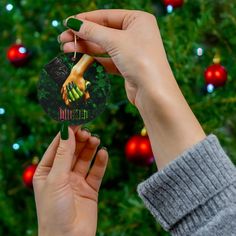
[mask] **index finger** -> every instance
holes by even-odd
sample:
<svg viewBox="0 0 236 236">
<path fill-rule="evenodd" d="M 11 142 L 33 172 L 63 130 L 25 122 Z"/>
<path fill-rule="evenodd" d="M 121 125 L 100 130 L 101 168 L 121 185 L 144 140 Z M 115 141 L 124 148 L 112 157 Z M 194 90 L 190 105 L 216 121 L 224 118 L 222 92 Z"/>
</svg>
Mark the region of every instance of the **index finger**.
<svg viewBox="0 0 236 236">
<path fill-rule="evenodd" d="M 92 21 L 93 22 L 104 26 L 113 28 L 118 29 L 122 29 L 123 23 L 125 18 L 132 14 L 134 11 L 129 10 L 111 9 L 105 9 L 101 10 L 98 10 L 82 13 L 76 15 L 75 17 L 79 19 L 83 19 L 88 21 Z"/>
<path fill-rule="evenodd" d="M 103 10 L 98 10 L 76 14 L 78 15 L 68 17 L 67 19 L 73 17 L 77 18 L 77 19 L 90 21 L 101 25 L 104 26 L 116 29 L 124 29 L 124 24 L 126 18 L 128 20 L 130 16 L 132 16 L 136 12 L 138 11 L 134 10 L 129 10 L 109 9 L 105 9 Z M 74 41 L 74 33 L 69 29 L 60 34 L 58 38 L 60 43 L 70 42 Z"/>
</svg>

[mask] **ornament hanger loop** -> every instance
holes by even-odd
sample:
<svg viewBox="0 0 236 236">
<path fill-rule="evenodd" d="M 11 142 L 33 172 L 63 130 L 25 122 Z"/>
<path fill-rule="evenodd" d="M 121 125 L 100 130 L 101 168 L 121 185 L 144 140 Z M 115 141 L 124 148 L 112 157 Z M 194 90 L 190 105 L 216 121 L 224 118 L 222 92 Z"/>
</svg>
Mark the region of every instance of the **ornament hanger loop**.
<svg viewBox="0 0 236 236">
<path fill-rule="evenodd" d="M 75 34 L 74 35 L 74 54 L 72 60 L 75 61 L 76 60 L 76 56 L 77 52 L 76 53 L 77 42 L 77 38 Z"/>
<path fill-rule="evenodd" d="M 77 44 L 77 37 L 75 33 L 74 36 L 74 54 L 72 60 L 75 61 L 76 59 L 76 54 L 77 54 L 76 50 Z M 74 18 L 76 18 L 76 15 L 74 15 Z"/>
</svg>

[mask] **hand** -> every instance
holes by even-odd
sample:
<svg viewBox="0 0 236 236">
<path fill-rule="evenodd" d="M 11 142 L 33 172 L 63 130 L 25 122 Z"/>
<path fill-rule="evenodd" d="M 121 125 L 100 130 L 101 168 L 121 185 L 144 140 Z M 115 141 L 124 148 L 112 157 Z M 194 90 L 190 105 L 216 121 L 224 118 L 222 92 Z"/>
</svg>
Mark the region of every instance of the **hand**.
<svg viewBox="0 0 236 236">
<path fill-rule="evenodd" d="M 64 52 L 74 52 L 74 33 L 80 38 L 77 45 L 77 51 L 89 54 L 96 55 L 108 53 L 111 58 L 94 57 L 111 73 L 121 74 L 125 79 L 125 85 L 127 96 L 131 103 L 136 104 L 142 100 L 142 91 L 153 86 L 157 87 L 157 78 L 170 77 L 172 73 L 167 60 L 160 34 L 155 17 L 148 13 L 139 11 L 119 10 L 100 10 L 78 14 L 75 18 L 84 21 L 79 31 L 68 30 L 62 33 L 59 37 L 60 42 L 63 43 L 63 48 Z M 152 74 L 154 67 L 156 76 L 155 78 Z"/>
<path fill-rule="evenodd" d="M 63 48 L 64 52 L 74 52 L 74 33 L 79 37 L 77 47 L 77 51 L 93 55 L 108 53 L 110 58 L 95 57 L 106 69 L 110 73 L 121 74 L 125 80 L 125 87 L 128 99 L 137 107 L 144 121 L 151 143 L 153 152 L 159 169 L 165 166 L 185 150 L 205 138 L 205 134 L 196 118 L 189 107 L 180 90 L 169 65 L 160 34 L 156 19 L 153 15 L 145 12 L 125 10 L 99 10 L 78 14 L 75 18 L 80 20 L 79 22 L 71 17 L 66 20 L 65 25 L 70 29 L 62 33 L 59 37 L 59 41 L 64 44 Z"/>
<path fill-rule="evenodd" d="M 33 180 L 39 227 L 39 236 L 50 236 L 54 235 L 61 236 L 76 236 L 80 235 L 87 236 L 93 236 L 96 234 L 97 220 L 97 210 L 98 192 L 106 167 L 108 159 L 107 150 L 101 149 L 97 152 L 93 166 L 89 169 L 91 162 L 95 154 L 100 141 L 98 138 L 91 136 L 88 132 L 79 130 L 74 133 L 69 127 L 69 138 L 66 140 L 62 140 L 59 134 L 55 137 L 45 153 L 36 170 Z"/>
<path fill-rule="evenodd" d="M 61 91 L 62 97 L 66 105 L 68 105 L 72 102 L 79 100 L 83 96 L 85 101 L 86 100 L 90 98 L 90 94 L 87 90 L 87 86 L 91 83 L 83 78 L 85 72 L 91 63 L 93 63 L 94 59 L 94 58 L 88 55 L 84 54 L 80 59 L 73 67 L 69 75 L 66 79 L 62 86 Z"/>
<path fill-rule="evenodd" d="M 63 86 L 62 91 L 62 97 L 65 102 L 66 105 L 70 105 L 73 102 L 78 101 L 82 98 L 84 98 L 84 100 L 86 100 L 91 97 L 90 96 L 87 90 L 91 83 L 89 81 L 85 81 L 85 89 L 84 93 L 80 90 L 78 86 L 72 81 L 73 82 L 67 82 L 67 84 Z"/>
</svg>

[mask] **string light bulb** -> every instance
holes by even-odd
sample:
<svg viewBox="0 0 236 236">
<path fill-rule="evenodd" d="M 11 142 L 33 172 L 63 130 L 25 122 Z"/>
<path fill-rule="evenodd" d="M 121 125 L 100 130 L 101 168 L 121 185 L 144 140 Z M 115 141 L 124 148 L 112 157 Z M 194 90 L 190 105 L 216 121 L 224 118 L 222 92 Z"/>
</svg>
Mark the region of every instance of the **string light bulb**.
<svg viewBox="0 0 236 236">
<path fill-rule="evenodd" d="M 6 8 L 7 11 L 11 11 L 13 9 L 13 5 L 12 4 L 8 4 L 7 3 Z"/>
</svg>

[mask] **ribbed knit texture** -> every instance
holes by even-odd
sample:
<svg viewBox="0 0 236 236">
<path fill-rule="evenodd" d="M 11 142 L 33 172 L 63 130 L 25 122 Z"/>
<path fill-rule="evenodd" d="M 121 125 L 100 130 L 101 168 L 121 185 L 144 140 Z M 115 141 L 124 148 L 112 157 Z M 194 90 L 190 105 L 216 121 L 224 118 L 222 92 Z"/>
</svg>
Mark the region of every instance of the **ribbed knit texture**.
<svg viewBox="0 0 236 236">
<path fill-rule="evenodd" d="M 144 203 L 156 219 L 162 225 L 165 230 L 170 231 L 172 235 L 180 236 L 189 235 L 201 235 L 212 236 L 218 235 L 225 236 L 236 235 L 236 171 L 235 167 L 223 150 L 216 136 L 211 134 L 203 140 L 184 152 L 172 162 L 162 170 L 154 174 L 150 178 L 138 185 L 138 192 Z"/>
</svg>

